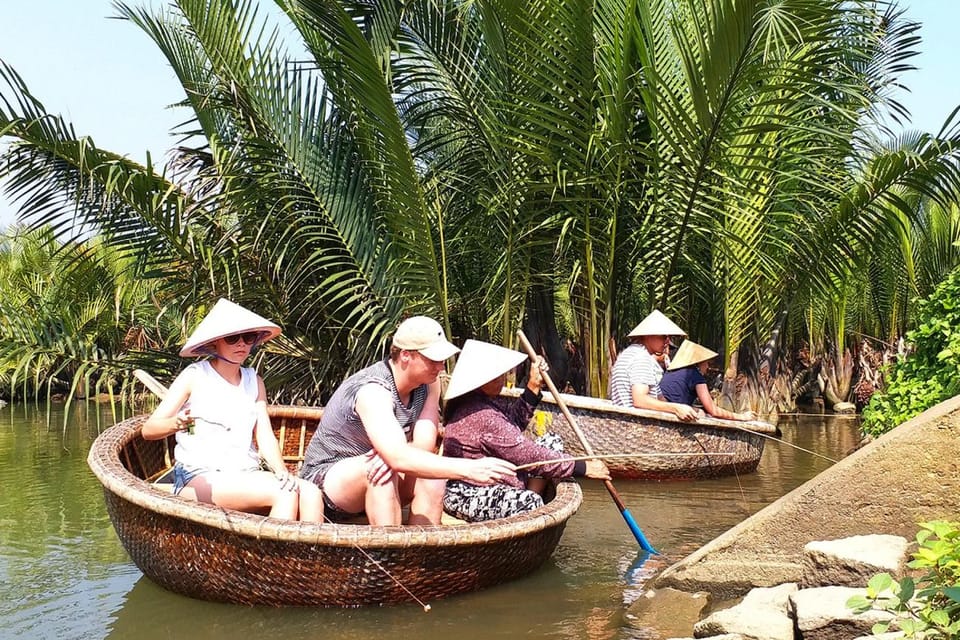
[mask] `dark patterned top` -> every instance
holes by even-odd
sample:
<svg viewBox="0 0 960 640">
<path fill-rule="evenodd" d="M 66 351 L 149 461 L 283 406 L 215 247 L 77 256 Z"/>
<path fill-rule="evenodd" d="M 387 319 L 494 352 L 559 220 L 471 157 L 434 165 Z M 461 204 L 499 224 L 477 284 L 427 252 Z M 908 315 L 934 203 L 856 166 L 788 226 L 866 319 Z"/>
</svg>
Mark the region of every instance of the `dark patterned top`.
<svg viewBox="0 0 960 640">
<path fill-rule="evenodd" d="M 304 462 L 300 475 L 321 485 L 327 469 L 340 460 L 366 453 L 373 448 L 362 422 L 355 409 L 357 392 L 366 384 L 377 384 L 388 390 L 392 394 L 394 415 L 403 429 L 408 441 L 412 438 L 413 427 L 423 410 L 428 394 L 428 385 L 421 385 L 412 392 L 409 404 L 404 406 L 399 396 L 391 368 L 386 359 L 355 373 L 340 385 L 324 408 L 320 423 L 306 450 Z"/>
<path fill-rule="evenodd" d="M 505 484 L 524 489 L 524 480 L 528 474 L 550 478 L 562 478 L 583 474 L 584 464 L 568 460 L 569 456 L 538 445 L 524 436 L 522 432 L 530 421 L 539 399 L 529 390 L 525 390 L 519 398 L 508 400 L 491 398 L 476 390 L 459 400 L 445 424 L 443 443 L 443 456 L 477 459 L 486 456 L 498 457 L 519 466 L 537 461 L 554 460 L 558 462 L 538 466 L 525 473 L 521 472 L 522 477 L 511 477 Z"/>
</svg>

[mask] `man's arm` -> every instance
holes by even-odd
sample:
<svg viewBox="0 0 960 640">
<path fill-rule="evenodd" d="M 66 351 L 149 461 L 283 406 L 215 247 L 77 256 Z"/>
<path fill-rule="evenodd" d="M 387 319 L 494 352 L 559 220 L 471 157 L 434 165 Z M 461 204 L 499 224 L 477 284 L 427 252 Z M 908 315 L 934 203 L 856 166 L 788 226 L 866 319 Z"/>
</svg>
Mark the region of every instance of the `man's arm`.
<svg viewBox="0 0 960 640">
<path fill-rule="evenodd" d="M 460 479 L 483 485 L 499 482 L 516 474 L 513 464 L 496 458 L 462 459 L 443 457 L 409 444 L 402 429 L 391 410 L 393 401 L 387 389 L 375 384 L 366 384 L 357 394 L 356 409 L 375 450 L 391 469 L 425 478 L 450 479 Z"/>
<path fill-rule="evenodd" d="M 412 443 L 414 447 L 434 453 L 436 452 L 439 429 L 439 407 L 440 383 L 436 381 L 429 386 L 424 407 L 419 418 L 413 427 L 412 438 Z"/>
<path fill-rule="evenodd" d="M 680 419 L 686 421 L 692 421 L 697 419 L 698 415 L 697 411 L 688 405 L 668 402 L 654 397 L 649 393 L 650 389 L 649 385 L 643 384 L 634 384 L 631 388 L 632 403 L 634 407 L 671 413 L 675 415 Z"/>
</svg>

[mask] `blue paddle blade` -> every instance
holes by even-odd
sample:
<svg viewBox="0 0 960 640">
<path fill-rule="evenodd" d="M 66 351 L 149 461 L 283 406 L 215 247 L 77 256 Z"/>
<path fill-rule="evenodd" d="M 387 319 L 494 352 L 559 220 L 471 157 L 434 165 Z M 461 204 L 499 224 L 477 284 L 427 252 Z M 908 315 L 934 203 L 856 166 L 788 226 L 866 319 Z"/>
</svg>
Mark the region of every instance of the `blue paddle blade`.
<svg viewBox="0 0 960 640">
<path fill-rule="evenodd" d="M 643 550 L 656 555 L 658 553 L 648 541 L 640 528 L 627 508 L 624 508 L 621 513 L 631 531 Z"/>
</svg>

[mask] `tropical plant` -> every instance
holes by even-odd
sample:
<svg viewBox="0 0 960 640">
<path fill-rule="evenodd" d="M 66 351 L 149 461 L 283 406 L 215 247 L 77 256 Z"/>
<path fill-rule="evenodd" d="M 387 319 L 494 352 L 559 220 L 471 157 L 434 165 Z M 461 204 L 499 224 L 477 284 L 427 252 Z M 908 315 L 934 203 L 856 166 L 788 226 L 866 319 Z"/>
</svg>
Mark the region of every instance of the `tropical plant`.
<svg viewBox="0 0 960 640">
<path fill-rule="evenodd" d="M 157 310 L 153 304 L 154 282 L 131 279 L 126 260 L 115 250 L 94 239 L 80 244 L 60 245 L 49 228 L 30 231 L 16 227 L 5 234 L 0 245 L 0 394 L 6 397 L 23 398 L 60 394 L 70 400 L 75 397 L 88 398 L 103 392 L 122 400 L 130 389 L 129 376 L 125 374 L 124 359 L 132 351 L 156 347 L 169 328 L 158 326 Z"/>
<path fill-rule="evenodd" d="M 883 392 L 875 394 L 863 412 L 862 431 L 875 436 L 884 433 L 938 403 L 960 393 L 960 307 L 957 302 L 960 298 L 960 268 L 953 271 L 946 280 L 939 285 L 931 296 L 918 304 L 918 325 L 905 336 L 912 349 L 909 355 L 895 363 L 887 379 L 887 387 Z"/>
<path fill-rule="evenodd" d="M 158 279 L 166 309 L 179 318 L 174 344 L 217 296 L 227 296 L 275 319 L 286 331 L 262 356 L 264 375 L 289 398 L 319 398 L 347 372 L 383 351 L 385 337 L 405 313 L 426 313 L 443 319 L 459 338 L 480 337 L 510 343 L 520 325 L 554 362 L 563 360 L 557 317 L 577 334 L 593 394 L 602 394 L 613 342 L 654 305 L 672 313 L 699 342 L 721 344 L 733 374 L 741 348 L 755 352 L 799 300 L 845 296 L 838 282 L 872 257 L 877 241 L 918 218 L 900 194 L 909 187 L 947 206 L 960 181 L 955 169 L 957 132 L 922 138 L 910 149 L 882 149 L 860 134 L 883 114 L 899 107 L 886 96 L 914 51 L 916 26 L 890 5 L 832 0 L 594 0 L 470 1 L 276 0 L 299 39 L 289 46 L 251 0 L 178 0 L 166 9 L 139 9 L 117 2 L 117 12 L 152 37 L 184 87 L 185 139 L 165 174 L 98 149 L 38 103 L 12 69 L 0 66 L 0 131 L 13 140 L 1 171 L 31 224 L 50 224 L 62 238 L 95 230 L 130 259 L 133 274 Z"/>
<path fill-rule="evenodd" d="M 888 573 L 877 574 L 869 580 L 865 595 L 851 597 L 846 604 L 857 614 L 873 609 L 893 613 L 893 620 L 875 624 L 872 630 L 875 635 L 886 633 L 895 622 L 905 638 L 936 640 L 952 640 L 960 636 L 960 523 L 944 521 L 920 523 L 916 539 L 918 547 L 907 567 L 923 572 L 919 580 L 907 576 L 895 582 Z"/>
</svg>

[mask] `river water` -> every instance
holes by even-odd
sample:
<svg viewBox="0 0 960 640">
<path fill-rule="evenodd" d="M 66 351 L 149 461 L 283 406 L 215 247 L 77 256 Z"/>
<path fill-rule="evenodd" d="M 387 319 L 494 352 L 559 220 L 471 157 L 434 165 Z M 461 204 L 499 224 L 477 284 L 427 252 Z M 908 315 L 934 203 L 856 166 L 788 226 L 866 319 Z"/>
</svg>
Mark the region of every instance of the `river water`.
<svg viewBox="0 0 960 640">
<path fill-rule="evenodd" d="M 581 481 L 585 497 L 580 511 L 570 520 L 555 555 L 531 577 L 476 593 L 433 602 L 429 614 L 416 605 L 348 610 L 251 608 L 198 601 L 164 591 L 145 578 L 127 557 L 107 516 L 101 487 L 86 465 L 86 453 L 97 434 L 118 419 L 106 408 L 80 405 L 65 422 L 63 410 L 17 405 L 0 409 L 0 639 L 152 639 L 234 640 L 238 638 L 290 640 L 312 638 L 382 639 L 393 633 L 425 639 L 537 638 L 630 640 L 644 635 L 623 624 L 623 612 L 658 572 L 831 465 L 829 460 L 792 448 L 788 442 L 837 461 L 855 446 L 858 437 L 856 420 L 830 417 L 788 416 L 780 419 L 784 442 L 768 441 L 757 473 L 722 479 L 664 483 L 617 481 L 616 489 L 659 554 L 645 559 L 601 483 Z"/>
</svg>

